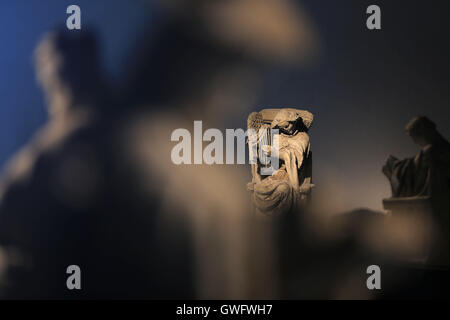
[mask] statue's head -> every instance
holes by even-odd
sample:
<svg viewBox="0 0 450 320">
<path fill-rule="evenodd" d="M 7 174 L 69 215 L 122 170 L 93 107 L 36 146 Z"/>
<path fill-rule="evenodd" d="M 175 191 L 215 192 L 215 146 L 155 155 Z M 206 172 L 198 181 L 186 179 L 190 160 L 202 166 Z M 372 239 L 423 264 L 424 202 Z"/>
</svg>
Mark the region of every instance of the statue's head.
<svg viewBox="0 0 450 320">
<path fill-rule="evenodd" d="M 409 135 L 410 135 L 414 142 L 422 147 L 432 143 L 436 134 L 436 124 L 424 116 L 416 116 L 406 125 L 405 129 Z"/>
<path fill-rule="evenodd" d="M 45 36 L 38 46 L 35 53 L 35 58 L 37 78 L 44 91 L 49 102 L 50 114 L 55 114 L 65 110 L 69 106 L 86 103 L 97 89 L 100 81 L 100 66 L 96 40 L 93 33 L 86 31 L 74 31 L 61 30 L 49 34 Z"/>
<path fill-rule="evenodd" d="M 275 116 L 273 122 L 272 120 L 271 128 L 275 129 L 279 129 L 281 132 L 292 135 L 296 132 L 301 131 L 307 132 L 312 123 L 313 119 L 313 115 L 309 112 L 304 110 L 298 110 L 289 108 L 285 108 L 280 110 Z"/>
</svg>

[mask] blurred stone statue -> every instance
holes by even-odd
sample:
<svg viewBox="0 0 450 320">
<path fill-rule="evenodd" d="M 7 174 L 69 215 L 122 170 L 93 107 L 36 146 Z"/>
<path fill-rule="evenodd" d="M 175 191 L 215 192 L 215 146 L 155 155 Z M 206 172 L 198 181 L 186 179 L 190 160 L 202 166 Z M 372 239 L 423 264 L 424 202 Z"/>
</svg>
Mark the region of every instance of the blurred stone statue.
<svg viewBox="0 0 450 320">
<path fill-rule="evenodd" d="M 273 225 L 253 216 L 245 190 L 246 174 L 242 166 L 176 165 L 169 159 L 174 143 L 168 139 L 176 128 L 192 128 L 193 121 L 201 119 L 204 127 L 226 129 L 233 119 L 241 119 L 256 102 L 264 72 L 261 66 L 300 65 L 307 62 L 309 54 L 314 56 L 316 38 L 309 22 L 293 1 L 278 0 L 260 1 L 234 1 L 186 0 L 170 6 L 168 1 L 163 1 L 172 17 L 154 37 L 154 26 L 148 31 L 153 41 L 139 41 L 137 58 L 129 59 L 134 64 L 129 68 L 128 101 L 139 107 L 128 113 L 129 119 L 122 125 L 130 138 L 128 145 L 130 157 L 142 174 L 139 180 L 147 193 L 157 193 L 161 200 L 160 215 L 175 226 L 177 221 L 183 218 L 183 227 L 193 239 L 193 255 L 195 259 L 195 296 L 202 298 L 219 298 L 272 297 L 277 295 L 278 283 L 273 271 L 278 259 L 274 242 Z M 269 40 L 277 39 L 277 45 L 267 45 Z M 173 238 L 175 233 L 166 233 L 164 237 Z"/>
<path fill-rule="evenodd" d="M 267 130 L 278 129 L 278 149 L 279 166 L 271 175 L 265 175 L 261 171 L 265 165 L 260 156 L 256 164 L 252 164 L 252 182 L 248 183 L 248 188 L 252 193 L 252 201 L 257 211 L 264 213 L 277 215 L 295 211 L 299 206 L 310 198 L 312 186 L 312 159 L 308 132 L 313 120 L 313 116 L 309 111 L 285 108 L 283 109 L 268 109 L 251 113 L 248 118 L 248 126 L 249 132 L 253 132 L 257 135 L 256 139 L 249 139 L 249 148 L 255 150 L 260 150 L 260 154 L 270 155 L 276 152 L 276 147 L 262 142 Z M 251 145 L 256 143 L 257 146 Z"/>
<path fill-rule="evenodd" d="M 104 128 L 100 120 L 105 118 L 105 110 L 113 111 L 113 104 L 108 102 L 112 94 L 108 90 L 99 55 L 97 38 L 92 31 L 69 32 L 63 29 L 49 33 L 40 42 L 35 52 L 35 65 L 38 82 L 45 96 L 49 117 L 47 121 L 23 147 L 7 163 L 0 180 L 0 245 L 6 257 L 3 261 L 4 273 L 0 283 L 2 298 L 67 298 L 70 294 L 64 292 L 65 269 L 74 262 L 82 268 L 96 264 L 90 258 L 103 255 L 88 247 L 93 243 L 99 212 L 98 208 L 105 193 L 105 176 L 110 176 L 102 164 L 108 155 L 102 144 L 108 145 Z M 103 284 L 107 283 L 99 274 L 99 266 L 91 268 L 91 275 Z M 92 282 L 91 289 L 85 288 L 91 293 L 101 287 Z"/>
<path fill-rule="evenodd" d="M 106 102 L 106 85 L 98 55 L 97 40 L 92 32 L 86 31 L 75 33 L 57 31 L 47 34 L 41 41 L 35 52 L 35 58 L 37 79 L 44 92 L 47 104 L 47 111 L 49 115 L 48 121 L 34 136 L 29 143 L 22 148 L 7 164 L 0 181 L 0 199 L 10 186 L 28 178 L 32 174 L 37 160 L 41 155 L 61 146 L 70 136 L 96 119 L 100 114 L 103 106 Z"/>
</svg>

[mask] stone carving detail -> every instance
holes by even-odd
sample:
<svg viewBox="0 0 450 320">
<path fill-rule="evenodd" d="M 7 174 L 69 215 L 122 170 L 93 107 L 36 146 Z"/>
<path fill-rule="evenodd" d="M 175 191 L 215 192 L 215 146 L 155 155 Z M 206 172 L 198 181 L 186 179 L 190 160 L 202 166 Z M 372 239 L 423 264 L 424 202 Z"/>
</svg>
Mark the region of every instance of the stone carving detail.
<svg viewBox="0 0 450 320">
<path fill-rule="evenodd" d="M 309 129 L 313 121 L 313 115 L 308 111 L 289 108 L 281 109 L 265 109 L 259 112 L 252 112 L 248 118 L 248 130 L 256 135 L 253 139 L 249 136 L 249 150 L 258 150 L 259 156 L 257 163 L 251 165 L 252 175 L 252 181 L 247 185 L 252 194 L 252 202 L 258 212 L 277 215 L 293 212 L 310 199 L 312 186 L 312 157 L 310 149 Z M 278 169 L 269 175 L 262 174 L 265 164 L 261 159 L 261 155 L 270 156 L 274 150 L 275 146 L 265 145 L 261 142 L 268 140 L 263 137 L 273 129 L 278 129 Z"/>
</svg>

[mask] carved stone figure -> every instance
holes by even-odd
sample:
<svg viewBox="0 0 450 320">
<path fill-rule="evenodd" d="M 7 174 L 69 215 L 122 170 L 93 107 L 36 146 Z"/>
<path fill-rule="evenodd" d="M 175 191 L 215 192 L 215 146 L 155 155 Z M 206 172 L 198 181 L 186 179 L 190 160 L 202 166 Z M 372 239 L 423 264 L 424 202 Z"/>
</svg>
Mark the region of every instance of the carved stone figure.
<svg viewBox="0 0 450 320">
<path fill-rule="evenodd" d="M 450 256 L 447 251 L 450 244 L 449 230 L 450 226 L 450 203 L 449 199 L 450 193 L 450 143 L 438 132 L 434 123 L 426 117 L 420 116 L 412 119 L 405 128 L 415 143 L 422 147 L 416 157 L 400 160 L 393 156 L 389 156 L 382 170 L 391 183 L 392 197 L 383 200 L 384 208 L 390 212 L 393 218 L 401 218 L 423 229 L 422 236 L 418 234 L 417 238 L 423 250 L 422 254 L 414 256 L 415 260 L 426 261 L 427 263 L 450 264 Z"/>
<path fill-rule="evenodd" d="M 252 193 L 252 201 L 257 211 L 262 213 L 278 215 L 295 211 L 303 203 L 307 202 L 310 197 L 312 186 L 312 161 L 308 131 L 313 121 L 313 116 L 309 111 L 287 108 L 282 109 L 265 109 L 259 112 L 252 112 L 248 118 L 248 130 L 256 135 L 253 139 L 249 136 L 249 143 L 250 153 L 257 149 L 259 156 L 257 162 L 252 165 L 252 182 L 248 183 L 248 188 Z M 278 151 L 278 163 L 274 166 L 276 170 L 268 175 L 262 174 L 262 170 L 266 165 L 261 156 L 268 156 Z M 270 144 L 272 133 L 267 140 L 263 136 L 274 129 L 278 129 L 278 150 L 273 149 L 277 147 Z M 265 141 L 270 141 L 265 146 Z"/>
<path fill-rule="evenodd" d="M 400 160 L 391 155 L 387 160 L 383 168 L 383 172 L 389 180 L 391 184 L 392 192 L 392 197 L 405 197 L 428 196 L 441 191 L 440 189 L 449 189 L 450 157 L 450 145 L 440 134 L 436 129 L 436 125 L 426 117 L 414 117 L 408 124 L 405 129 L 415 143 L 422 147 L 419 153 L 413 158 Z"/>
</svg>

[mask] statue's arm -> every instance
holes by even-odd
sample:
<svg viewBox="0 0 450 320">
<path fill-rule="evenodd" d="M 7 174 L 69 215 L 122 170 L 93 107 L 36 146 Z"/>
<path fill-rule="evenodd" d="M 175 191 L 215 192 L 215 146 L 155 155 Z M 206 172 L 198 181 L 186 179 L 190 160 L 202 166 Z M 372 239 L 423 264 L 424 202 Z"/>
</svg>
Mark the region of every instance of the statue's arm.
<svg viewBox="0 0 450 320">
<path fill-rule="evenodd" d="M 399 161 L 395 156 L 391 155 L 390 154 L 381 170 L 390 181 L 392 174 L 393 173 L 395 164 Z"/>
</svg>

